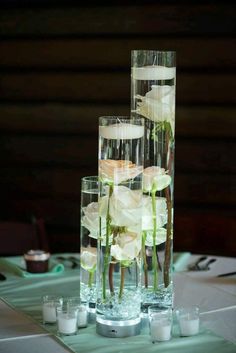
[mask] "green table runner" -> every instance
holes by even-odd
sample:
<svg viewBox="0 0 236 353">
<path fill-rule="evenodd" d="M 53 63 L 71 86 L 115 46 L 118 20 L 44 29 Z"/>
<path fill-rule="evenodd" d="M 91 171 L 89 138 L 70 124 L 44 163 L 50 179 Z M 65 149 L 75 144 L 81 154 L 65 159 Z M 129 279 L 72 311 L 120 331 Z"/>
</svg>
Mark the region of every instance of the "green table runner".
<svg viewBox="0 0 236 353">
<path fill-rule="evenodd" d="M 199 335 L 191 337 L 182 338 L 177 336 L 166 342 L 152 344 L 148 332 L 144 331 L 138 336 L 119 339 L 120 338 L 108 338 L 97 335 L 95 331 L 95 325 L 91 324 L 86 328 L 79 330 L 78 335 L 60 338 L 63 342 L 76 352 L 81 353 L 129 353 L 169 352 L 178 353 L 206 353 L 211 352 L 218 353 L 236 353 L 236 347 L 233 343 L 229 342 L 205 329 L 201 326 L 201 331 Z M 41 299 L 42 295 L 49 294 L 59 294 L 65 296 L 79 296 L 79 273 L 78 269 L 72 270 L 65 268 L 64 272 L 59 276 L 54 276 L 37 278 L 33 277 L 28 278 L 24 278 L 17 276 L 11 272 L 4 272 L 7 277 L 6 281 L 0 283 L 0 296 L 16 308 L 31 316 L 40 324 L 42 324 Z M 46 329 L 50 332 L 56 334 L 56 326 L 45 325 Z M 1 341 L 0 343 L 0 353 L 1 351 Z M 2 269 L 0 264 L 0 271 Z"/>
</svg>

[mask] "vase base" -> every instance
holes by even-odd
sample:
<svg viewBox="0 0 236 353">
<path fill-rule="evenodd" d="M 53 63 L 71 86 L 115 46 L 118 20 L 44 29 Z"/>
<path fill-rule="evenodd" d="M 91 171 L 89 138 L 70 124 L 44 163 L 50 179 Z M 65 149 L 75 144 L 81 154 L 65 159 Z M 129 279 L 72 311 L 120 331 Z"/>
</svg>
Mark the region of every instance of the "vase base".
<svg viewBox="0 0 236 353">
<path fill-rule="evenodd" d="M 96 328 L 96 332 L 101 335 L 106 337 L 117 338 L 127 337 L 131 336 L 135 336 L 140 334 L 141 326 L 141 320 L 140 318 L 129 320 L 122 320 L 118 321 L 110 320 L 105 320 L 98 317 L 97 316 Z"/>
</svg>

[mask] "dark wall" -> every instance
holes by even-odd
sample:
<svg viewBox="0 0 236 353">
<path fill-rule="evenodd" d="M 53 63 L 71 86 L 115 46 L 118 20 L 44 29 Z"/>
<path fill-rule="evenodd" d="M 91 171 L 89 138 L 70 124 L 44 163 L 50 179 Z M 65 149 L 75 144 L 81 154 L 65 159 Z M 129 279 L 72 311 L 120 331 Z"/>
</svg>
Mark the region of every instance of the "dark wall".
<svg viewBox="0 0 236 353">
<path fill-rule="evenodd" d="M 2 6 L 0 13 L 0 127 L 1 131 L 0 158 L 1 167 L 0 178 L 0 219 L 25 219 L 33 215 L 44 218 L 52 251 L 72 251 L 78 249 L 79 235 L 80 180 L 81 176 L 97 174 L 97 135 L 98 117 L 102 115 L 128 115 L 130 100 L 130 50 L 137 49 L 177 50 L 176 168 L 175 189 L 175 250 L 232 255 L 236 253 L 235 235 L 236 231 L 235 209 L 236 201 L 235 172 L 236 96 L 235 6 L 226 1 L 185 2 L 180 0 L 176 6 L 172 1 L 139 2 L 136 6 L 122 0 L 119 5 L 112 6 L 106 1 L 98 7 L 91 1 L 80 7 L 69 1 L 54 2 L 50 8 L 48 1 L 26 2 L 24 7 L 19 7 L 17 1 L 12 1 L 11 5 Z"/>
</svg>

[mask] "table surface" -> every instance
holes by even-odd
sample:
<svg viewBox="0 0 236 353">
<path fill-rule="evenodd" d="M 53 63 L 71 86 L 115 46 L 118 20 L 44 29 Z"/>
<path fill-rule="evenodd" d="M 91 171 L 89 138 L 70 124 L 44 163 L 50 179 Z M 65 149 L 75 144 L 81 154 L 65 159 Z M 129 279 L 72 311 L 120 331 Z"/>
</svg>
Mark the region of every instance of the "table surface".
<svg viewBox="0 0 236 353">
<path fill-rule="evenodd" d="M 45 294 L 56 294 L 64 296 L 79 296 L 79 270 L 66 268 L 63 273 L 52 276 L 24 278 L 15 274 L 0 263 L 0 272 L 5 274 L 8 280 L 0 282 L 0 312 L 0 353 L 26 353 L 31 352 L 60 353 L 73 351 L 83 353 L 97 353 L 154 352 L 189 352 L 190 346 L 193 353 L 215 351 L 213 352 L 236 352 L 236 276 L 218 278 L 218 274 L 236 271 L 236 258 L 215 257 L 216 261 L 211 266 L 210 271 L 200 272 L 193 272 L 187 271 L 187 265 L 196 261 L 201 255 L 184 254 L 177 264 L 174 279 L 175 296 L 174 307 L 196 305 L 200 307 L 201 317 L 201 326 L 199 335 L 191 337 L 184 337 L 174 336 L 170 341 L 156 344 L 151 344 L 148 328 L 144 326 L 139 336 L 124 338 L 108 338 L 97 335 L 95 331 L 95 325 L 91 324 L 86 328 L 80 329 L 78 335 L 60 338 L 56 337 L 56 326 L 42 325 L 41 297 Z M 208 256 L 209 260 L 214 256 Z"/>
</svg>

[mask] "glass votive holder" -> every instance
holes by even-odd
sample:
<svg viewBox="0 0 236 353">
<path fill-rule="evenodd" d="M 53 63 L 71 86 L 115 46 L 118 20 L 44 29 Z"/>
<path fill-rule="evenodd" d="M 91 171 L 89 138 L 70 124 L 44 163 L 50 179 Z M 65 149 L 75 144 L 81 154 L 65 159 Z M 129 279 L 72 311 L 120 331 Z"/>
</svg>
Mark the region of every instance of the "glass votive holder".
<svg viewBox="0 0 236 353">
<path fill-rule="evenodd" d="M 155 305 L 151 305 L 153 306 L 149 306 L 148 311 L 149 318 L 150 332 L 151 340 L 154 344 L 156 342 L 167 341 L 171 339 L 172 319 L 172 309 L 170 308 L 165 308 L 161 309 L 161 308 Z"/>
<path fill-rule="evenodd" d="M 190 336 L 195 335 L 199 333 L 199 321 L 200 323 L 199 314 L 199 309 L 196 305 L 191 307 L 185 308 L 180 308 L 175 311 L 177 319 L 179 325 L 180 333 L 181 336 Z"/>
<path fill-rule="evenodd" d="M 77 334 L 77 324 L 78 308 L 74 306 L 73 307 L 69 306 L 65 307 L 58 307 L 56 308 L 57 314 L 57 326 L 58 334 L 63 336 L 64 335 L 73 335 Z"/>
<path fill-rule="evenodd" d="M 57 319 L 56 312 L 56 308 L 62 306 L 62 297 L 57 296 L 53 295 L 44 295 L 42 299 L 42 305 L 43 323 L 46 324 L 52 324 L 56 323 Z"/>
<path fill-rule="evenodd" d="M 78 308 L 78 318 L 77 325 L 78 323 L 78 328 L 83 328 L 87 327 L 88 323 L 88 309 L 86 304 L 80 304 L 80 306 Z"/>
<path fill-rule="evenodd" d="M 74 307 L 79 308 L 81 301 L 80 302 L 80 297 L 64 297 L 63 300 L 63 307 Z"/>
</svg>

